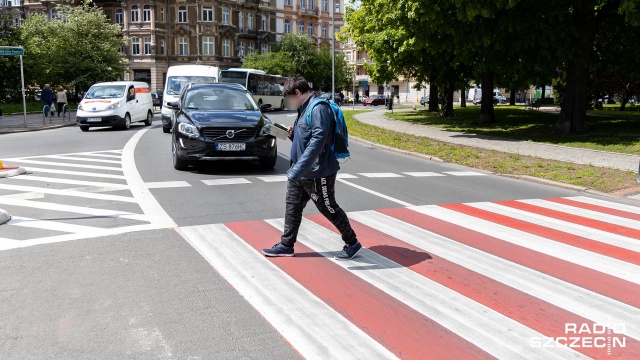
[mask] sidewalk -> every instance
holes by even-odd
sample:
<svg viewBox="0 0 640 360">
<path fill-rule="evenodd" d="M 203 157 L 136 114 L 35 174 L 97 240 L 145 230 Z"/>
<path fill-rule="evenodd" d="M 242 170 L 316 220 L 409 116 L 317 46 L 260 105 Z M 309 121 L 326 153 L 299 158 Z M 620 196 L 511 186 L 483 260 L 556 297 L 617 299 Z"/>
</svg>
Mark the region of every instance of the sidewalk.
<svg viewBox="0 0 640 360">
<path fill-rule="evenodd" d="M 562 161 L 637 172 L 640 162 L 640 156 L 634 155 L 576 148 L 557 145 L 505 139 L 443 130 L 439 128 L 409 123 L 388 118 L 384 114 L 389 111 L 385 109 L 355 115 L 356 119 L 366 124 L 380 127 L 385 129 L 429 138 L 445 142 L 505 152 L 538 157 L 546 159 Z"/>
<path fill-rule="evenodd" d="M 56 116 L 48 117 L 43 121 L 43 114 L 39 113 L 27 114 L 27 123 L 25 128 L 24 123 L 24 118 L 22 114 L 16 115 L 5 115 L 0 118 L 0 134 L 9 133 L 41 130 L 66 126 L 76 126 L 75 111 L 67 113 L 65 118 Z"/>
</svg>

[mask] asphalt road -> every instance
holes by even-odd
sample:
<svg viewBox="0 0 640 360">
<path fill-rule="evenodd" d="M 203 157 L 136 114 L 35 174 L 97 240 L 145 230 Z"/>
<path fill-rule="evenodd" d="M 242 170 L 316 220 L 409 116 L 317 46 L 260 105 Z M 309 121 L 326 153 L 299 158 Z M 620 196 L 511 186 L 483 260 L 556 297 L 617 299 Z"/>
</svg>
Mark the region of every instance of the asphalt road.
<svg viewBox="0 0 640 360">
<path fill-rule="evenodd" d="M 509 313 L 507 307 L 543 309 L 549 317 L 598 322 L 609 308 L 614 319 L 639 314 L 638 303 L 638 248 L 630 239 L 639 239 L 640 209 L 634 203 L 583 195 L 568 190 L 491 175 L 449 164 L 437 163 L 351 143 L 352 158 L 342 165 L 336 191 L 339 204 L 356 220 L 361 242 L 369 249 L 360 260 L 338 265 L 325 259 L 342 245 L 320 219 L 312 203 L 307 207 L 296 262 L 265 260 L 255 249 L 277 243 L 283 213 L 290 142 L 278 140 L 279 158 L 275 169 L 266 171 L 248 162 L 209 162 L 180 173 L 172 168 L 170 138 L 156 123 L 152 127 L 135 126 L 128 131 L 95 128 L 85 134 L 75 127 L 38 132 L 0 135 L 0 160 L 26 167 L 30 174 L 0 180 L 0 207 L 12 214 L 13 220 L 0 228 L 0 359 L 72 359 L 175 358 L 182 359 L 390 358 L 469 357 L 572 358 L 599 356 L 590 349 L 541 349 L 508 337 L 558 334 L 526 316 Z M 509 285 L 509 299 L 495 304 L 473 296 Z M 458 311 L 487 318 L 481 326 L 470 319 L 466 327 L 449 323 Z M 636 325 L 627 324 L 629 345 L 621 355 L 638 354 Z M 594 283 L 580 283 L 567 263 L 593 273 Z M 275 122 L 293 125 L 294 112 L 273 112 L 268 115 Z M 589 236 L 581 226 L 593 227 L 591 242 L 609 243 L 615 250 L 579 243 Z M 420 271 L 426 265 L 438 266 L 447 279 L 439 279 Z M 539 199 L 569 198 L 572 209 L 562 208 Z M 500 212 L 547 228 L 543 230 L 494 215 Z M 411 338 L 422 334 L 434 339 L 427 348 Z M 492 206 L 511 206 L 489 215 L 475 212 Z M 600 280 L 613 286 L 626 284 L 626 296 L 620 289 L 597 287 Z M 492 332 L 510 327 L 512 331 L 488 342 Z M 596 293 L 596 300 L 578 309 L 581 298 Z M 548 286 L 568 295 L 537 294 Z M 444 287 L 422 285 L 419 273 Z M 573 243 L 548 228 L 572 233 Z M 543 260 L 527 264 L 527 251 Z M 499 229 L 467 215 L 502 224 Z M 467 259 L 452 260 L 456 253 L 465 254 L 473 247 Z M 460 288 L 479 284 L 475 295 Z M 459 247 L 439 243 L 440 236 Z M 601 259 L 601 268 L 586 262 Z M 381 283 L 396 278 L 396 287 Z M 475 271 L 462 277 L 462 267 Z M 509 231 L 526 231 L 536 238 Z M 498 247 L 493 236 L 505 243 Z M 484 270 L 475 267 L 493 264 Z"/>
</svg>

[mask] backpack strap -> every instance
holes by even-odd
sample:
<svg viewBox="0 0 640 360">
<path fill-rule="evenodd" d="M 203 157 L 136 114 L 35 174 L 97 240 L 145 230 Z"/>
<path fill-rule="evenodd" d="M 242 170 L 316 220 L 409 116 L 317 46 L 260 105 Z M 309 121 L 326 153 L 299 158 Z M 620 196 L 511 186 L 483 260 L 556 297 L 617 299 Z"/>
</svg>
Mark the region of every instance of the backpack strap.
<svg viewBox="0 0 640 360">
<path fill-rule="evenodd" d="M 321 98 L 315 98 L 312 103 L 308 105 L 308 107 L 306 110 L 305 122 L 310 128 L 311 124 L 311 118 L 312 112 L 314 107 L 319 104 L 324 102 L 328 104 L 330 107 L 330 104 L 325 100 Z"/>
</svg>

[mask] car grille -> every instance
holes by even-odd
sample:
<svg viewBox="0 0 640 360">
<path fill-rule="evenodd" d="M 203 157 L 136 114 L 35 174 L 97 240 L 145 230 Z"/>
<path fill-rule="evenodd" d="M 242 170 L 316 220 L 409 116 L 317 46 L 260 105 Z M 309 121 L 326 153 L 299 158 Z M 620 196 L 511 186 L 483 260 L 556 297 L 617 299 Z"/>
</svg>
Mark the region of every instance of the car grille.
<svg viewBox="0 0 640 360">
<path fill-rule="evenodd" d="M 210 140 L 221 141 L 247 141 L 252 139 L 256 136 L 257 130 L 256 128 L 225 128 L 217 127 L 215 128 L 204 128 L 200 130 L 200 133 L 206 138 Z M 228 130 L 235 130 L 235 136 L 232 138 L 228 138 L 226 134 Z"/>
</svg>

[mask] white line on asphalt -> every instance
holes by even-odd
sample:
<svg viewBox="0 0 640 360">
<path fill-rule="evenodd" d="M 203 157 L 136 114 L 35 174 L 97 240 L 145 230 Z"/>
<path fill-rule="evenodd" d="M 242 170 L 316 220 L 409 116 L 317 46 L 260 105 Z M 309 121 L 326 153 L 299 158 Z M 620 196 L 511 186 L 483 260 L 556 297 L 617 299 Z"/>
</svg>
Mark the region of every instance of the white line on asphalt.
<svg viewBox="0 0 640 360">
<path fill-rule="evenodd" d="M 36 181 L 52 183 L 57 183 L 75 185 L 83 185 L 87 186 L 100 187 L 122 189 L 128 189 L 127 185 L 113 183 L 97 182 L 86 181 L 70 179 L 58 178 L 43 177 L 32 175 L 24 175 L 18 180 Z"/>
<path fill-rule="evenodd" d="M 447 175 L 439 173 L 431 172 L 403 172 L 403 174 L 404 174 L 415 177 L 440 177 L 445 176 Z"/>
<path fill-rule="evenodd" d="M 360 173 L 358 174 L 369 178 L 393 178 L 404 177 L 403 175 L 392 173 Z"/>
<path fill-rule="evenodd" d="M 8 223 L 9 225 L 40 229 L 57 231 L 67 233 L 74 233 L 93 232 L 101 230 L 101 228 L 73 224 L 55 221 L 32 219 L 34 218 L 18 217 L 14 216 Z"/>
<path fill-rule="evenodd" d="M 63 190 L 54 189 L 35 187 L 14 185 L 4 184 L 0 184 L 0 189 L 19 191 L 28 192 L 32 192 L 56 195 L 69 196 L 73 196 L 77 197 L 94 199 L 116 201 L 128 202 L 132 203 L 136 203 L 136 199 L 129 197 L 114 195 L 101 194 L 78 192 L 79 191 Z"/>
<path fill-rule="evenodd" d="M 403 206 L 413 206 L 413 205 L 407 202 L 394 198 L 364 187 L 354 184 L 343 179 L 337 179 L 337 181 L 369 193 L 388 200 L 399 204 Z"/>
<path fill-rule="evenodd" d="M 70 155 L 83 156 L 88 156 L 93 157 L 106 158 L 121 159 L 121 155 L 116 155 L 102 154 L 94 153 L 88 152 L 90 153 L 80 153 L 72 154 Z"/>
<path fill-rule="evenodd" d="M 266 259 L 235 234 L 222 224 L 185 227 L 178 228 L 177 232 L 213 266 L 303 357 L 309 359 L 396 359 L 394 355 L 340 314 Z M 331 334 L 331 337 L 319 336 L 319 334 Z"/>
<path fill-rule="evenodd" d="M 25 207 L 45 210 L 65 212 L 87 215 L 98 217 L 107 217 L 122 218 L 141 221 L 147 221 L 146 215 L 114 210 L 77 206 L 62 204 L 39 201 L 22 200 L 0 197 L 0 204 L 19 207 Z"/>
<path fill-rule="evenodd" d="M 545 208 L 551 210 L 558 211 L 578 216 L 609 223 L 634 229 L 640 229 L 640 221 L 635 220 L 599 212 L 589 210 L 549 201 L 541 199 L 533 199 L 529 200 L 518 200 L 520 202 Z"/>
<path fill-rule="evenodd" d="M 129 139 L 124 148 L 122 164 L 124 175 L 135 199 L 151 223 L 158 227 L 164 227 L 168 228 L 177 227 L 177 225 L 169 215 L 165 211 L 145 185 L 136 167 L 135 158 L 135 149 L 140 139 L 150 128 L 139 130 Z"/>
<path fill-rule="evenodd" d="M 249 184 L 252 182 L 244 178 L 229 178 L 227 179 L 219 179 L 201 180 L 204 184 L 212 186 L 221 185 L 245 184 Z"/>
<path fill-rule="evenodd" d="M 259 179 L 265 182 L 284 182 L 288 180 L 287 176 L 285 175 L 270 175 L 272 176 L 268 176 L 256 177 Z"/>
<path fill-rule="evenodd" d="M 115 171 L 122 172 L 122 169 L 118 167 L 112 167 L 92 165 L 69 163 L 54 162 L 34 160 L 27 160 L 17 159 L 21 163 L 29 163 L 39 165 L 45 165 L 63 167 L 67 167 L 82 168 L 102 170 Z"/>
<path fill-rule="evenodd" d="M 73 153 L 69 153 L 55 154 L 58 155 L 64 156 L 68 155 L 72 156 L 76 155 L 89 154 L 96 154 L 108 152 L 114 152 L 112 151 L 97 151 L 93 152 Z M 43 157 L 45 155 L 38 155 L 36 156 L 28 156 L 16 158 L 7 158 L 3 159 L 8 162 L 9 160 L 14 161 L 22 159 L 31 159 Z M 115 157 L 120 159 L 120 156 Z M 95 155 L 98 156 L 100 155 Z M 116 155 L 111 155 L 114 156 Z"/>
<path fill-rule="evenodd" d="M 163 182 L 149 182 L 144 184 L 150 189 L 169 188 L 184 187 L 188 187 L 192 186 L 187 182 L 185 181 L 167 181 Z"/>
<path fill-rule="evenodd" d="M 483 176 L 487 175 L 482 173 L 470 171 L 454 171 L 452 172 L 445 172 L 443 173 L 455 176 Z"/>
<path fill-rule="evenodd" d="M 49 158 L 65 160 L 78 161 L 93 162 L 100 163 L 121 164 L 121 161 L 112 160 L 98 159 L 86 158 L 70 156 L 56 155 L 45 155 L 47 156 L 43 156 L 43 158 Z"/>
<path fill-rule="evenodd" d="M 337 175 L 337 179 L 355 179 L 359 177 L 351 174 L 345 173 L 338 173 Z"/>
<path fill-rule="evenodd" d="M 623 204 L 611 202 L 583 196 L 577 196 L 575 197 L 568 197 L 564 198 L 589 204 L 601 206 L 606 207 L 613 209 L 621 210 L 638 214 L 640 214 L 640 207 Z"/>
<path fill-rule="evenodd" d="M 59 174 L 80 176 L 91 177 L 98 177 L 114 179 L 120 179 L 124 180 L 126 178 L 121 175 L 105 174 L 101 173 L 85 172 L 65 170 L 54 169 L 34 167 L 26 167 L 27 171 L 36 173 L 41 172 L 46 173 Z"/>
</svg>

